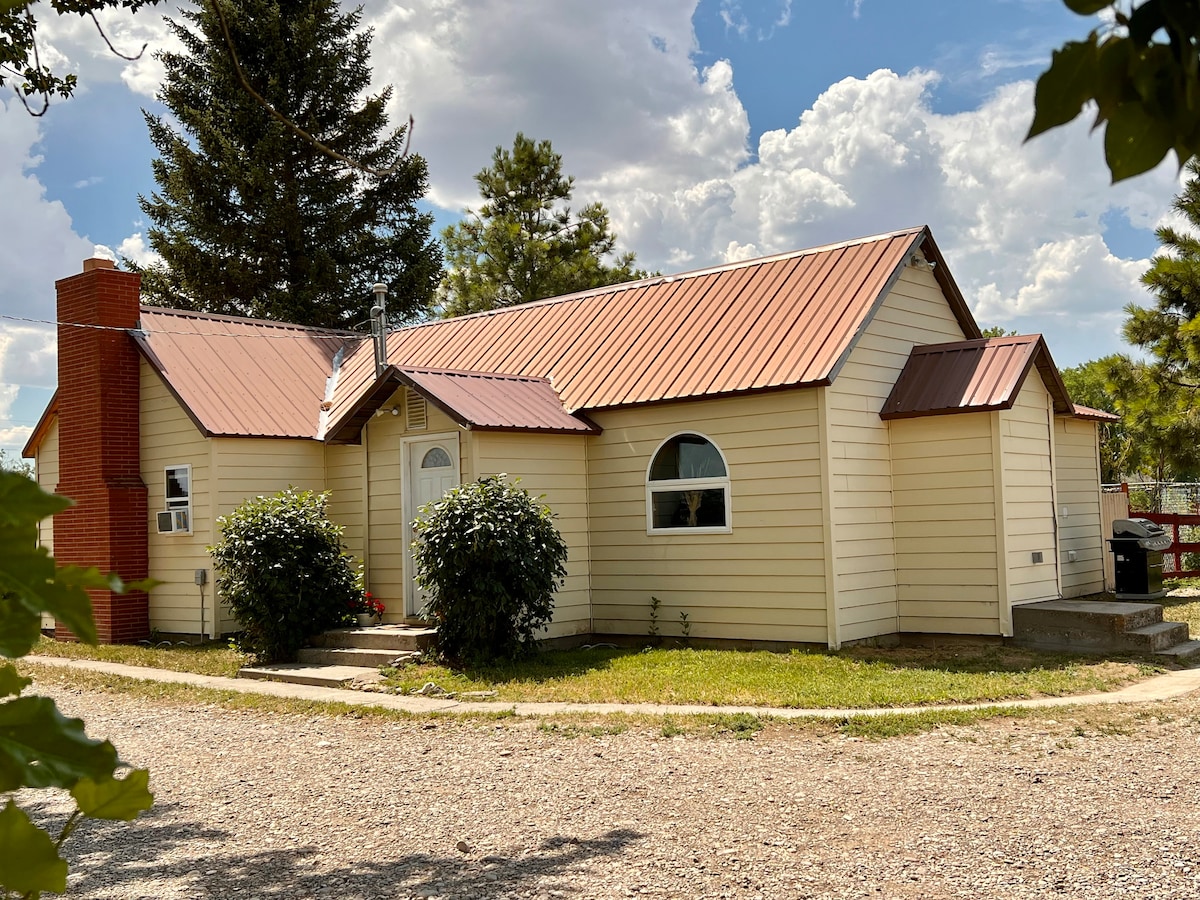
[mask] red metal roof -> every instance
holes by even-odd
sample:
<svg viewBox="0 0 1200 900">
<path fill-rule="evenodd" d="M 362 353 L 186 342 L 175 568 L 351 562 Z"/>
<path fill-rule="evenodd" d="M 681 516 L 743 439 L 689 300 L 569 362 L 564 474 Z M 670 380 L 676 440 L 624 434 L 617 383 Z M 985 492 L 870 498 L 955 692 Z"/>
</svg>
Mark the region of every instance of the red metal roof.
<svg viewBox="0 0 1200 900">
<path fill-rule="evenodd" d="M 1073 415 L 1078 418 L 1087 419 L 1098 421 L 1119 421 L 1121 416 L 1106 411 L 1083 406 L 1079 404 L 1073 404 Z"/>
<path fill-rule="evenodd" d="M 1074 408 L 1041 334 L 964 341 L 914 347 L 880 414 L 881 418 L 888 419 L 1011 408 L 1031 367 L 1037 366 L 1058 413 L 1073 414 Z"/>
<path fill-rule="evenodd" d="M 912 229 L 673 276 L 657 277 L 499 310 L 405 328 L 388 335 L 388 359 L 391 365 L 548 378 L 567 410 L 597 409 L 831 382 L 864 327 L 917 249 L 937 264 L 935 274 L 968 336 L 980 334 L 927 229 Z M 339 374 L 329 421 L 341 424 L 375 380 L 372 349 L 364 344 L 349 356 Z"/>
<path fill-rule="evenodd" d="M 131 333 L 140 349 L 204 435 L 315 438 L 335 356 L 362 341 L 361 335 L 256 320 L 142 306 L 140 313 L 140 331 Z"/>
<path fill-rule="evenodd" d="M 595 423 L 567 414 L 548 379 L 474 372 L 411 368 L 397 368 L 398 377 L 426 397 L 461 425 L 489 430 L 537 431 L 564 433 L 600 433 Z"/>
<path fill-rule="evenodd" d="M 389 372 L 377 379 L 371 343 L 361 335 L 255 320 L 142 306 L 140 331 L 132 333 L 137 345 L 202 431 L 209 436 L 253 436 L 353 440 L 366 417 L 402 383 L 411 384 L 467 426 L 581 432 L 593 427 L 566 412 L 830 383 L 876 309 L 917 251 L 936 264 L 934 274 L 967 335 L 980 334 L 927 228 L 911 229 L 673 276 L 660 277 L 399 330 L 388 335 Z"/>
<path fill-rule="evenodd" d="M 571 415 L 564 410 L 557 394 L 546 379 L 485 373 L 389 366 L 349 414 L 324 436 L 332 442 L 355 440 L 359 430 L 378 405 L 393 394 L 398 385 L 406 385 L 414 389 L 463 427 L 480 430 L 592 434 L 600 433 L 601 429 L 585 418 Z"/>
</svg>

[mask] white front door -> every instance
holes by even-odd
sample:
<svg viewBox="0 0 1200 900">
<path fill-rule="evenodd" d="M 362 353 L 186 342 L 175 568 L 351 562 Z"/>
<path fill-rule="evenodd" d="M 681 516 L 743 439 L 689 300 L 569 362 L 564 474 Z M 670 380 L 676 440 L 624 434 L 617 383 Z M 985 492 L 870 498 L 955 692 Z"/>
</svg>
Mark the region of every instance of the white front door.
<svg viewBox="0 0 1200 900">
<path fill-rule="evenodd" d="M 406 522 L 409 526 L 407 533 L 411 539 L 411 525 L 422 506 L 439 498 L 460 483 L 458 434 L 450 434 L 406 442 L 407 458 L 404 489 Z M 418 615 L 425 604 L 423 593 L 415 585 L 415 568 L 412 561 L 411 548 L 406 546 L 405 559 L 408 572 L 406 598 L 406 616 Z"/>
</svg>

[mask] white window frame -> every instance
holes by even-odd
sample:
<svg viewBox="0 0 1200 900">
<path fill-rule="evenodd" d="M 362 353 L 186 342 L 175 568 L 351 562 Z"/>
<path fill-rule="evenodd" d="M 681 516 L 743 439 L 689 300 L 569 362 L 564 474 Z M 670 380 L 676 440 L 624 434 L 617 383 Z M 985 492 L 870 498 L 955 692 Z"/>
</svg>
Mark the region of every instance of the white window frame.
<svg viewBox="0 0 1200 900">
<path fill-rule="evenodd" d="M 733 533 L 732 522 L 733 516 L 730 468 L 727 458 L 717 442 L 707 435 L 697 430 L 681 430 L 670 435 L 658 444 L 651 455 L 645 473 L 646 535 L 725 534 Z M 725 526 L 669 527 L 654 527 L 653 494 L 691 490 L 709 490 L 722 489 L 724 496 Z M 725 470 L 726 475 L 710 478 L 689 478 L 651 481 L 650 475 L 658 455 L 667 444 L 680 436 L 696 436 L 706 441 L 717 451 Z"/>
<path fill-rule="evenodd" d="M 193 515 L 192 500 L 194 493 L 194 487 L 192 479 L 192 464 L 177 464 L 164 466 L 164 510 L 172 512 L 179 510 L 186 510 L 188 528 L 184 531 L 174 531 L 173 534 L 182 534 L 191 535 L 193 531 Z M 187 496 L 182 498 L 172 498 L 168 496 L 168 487 L 172 472 L 186 471 L 187 487 Z"/>
</svg>

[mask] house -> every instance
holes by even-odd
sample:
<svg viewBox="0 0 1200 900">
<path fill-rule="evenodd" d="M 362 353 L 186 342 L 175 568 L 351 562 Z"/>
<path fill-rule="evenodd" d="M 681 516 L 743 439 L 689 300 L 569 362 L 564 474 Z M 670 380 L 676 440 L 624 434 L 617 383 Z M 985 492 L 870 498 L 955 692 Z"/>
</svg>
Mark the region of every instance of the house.
<svg viewBox="0 0 1200 900">
<path fill-rule="evenodd" d="M 409 550 L 410 524 L 420 506 L 453 485 L 491 473 L 507 473 L 551 505 L 571 554 L 549 637 L 646 634 L 651 596 L 660 599 L 664 624 L 687 611 L 693 637 L 828 645 L 913 633 L 1011 635 L 1014 605 L 1103 589 L 1097 425 L 1110 415 L 1073 405 L 1040 335 L 983 339 L 927 227 L 625 284 L 390 332 L 384 346 L 361 334 L 141 306 L 138 277 L 97 259 L 59 283 L 59 389 L 26 446 L 42 483 L 80 501 L 43 529 L 59 560 L 98 563 L 128 576 L 159 580 L 149 597 L 94 595 L 103 640 L 136 640 L 150 631 L 219 635 L 238 627 L 218 600 L 205 547 L 219 540 L 216 519 L 248 497 L 293 486 L 330 491 L 329 510 L 394 622 L 421 611 Z"/>
</svg>

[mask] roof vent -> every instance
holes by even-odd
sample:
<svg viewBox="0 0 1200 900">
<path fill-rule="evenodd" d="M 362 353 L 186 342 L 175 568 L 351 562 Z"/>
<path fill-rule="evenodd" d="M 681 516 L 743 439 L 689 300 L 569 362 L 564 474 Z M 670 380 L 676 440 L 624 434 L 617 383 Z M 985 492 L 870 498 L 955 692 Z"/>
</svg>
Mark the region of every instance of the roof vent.
<svg viewBox="0 0 1200 900">
<path fill-rule="evenodd" d="M 428 425 L 427 414 L 427 400 L 410 388 L 406 390 L 405 406 L 407 431 L 415 431 L 426 430 Z"/>
</svg>

